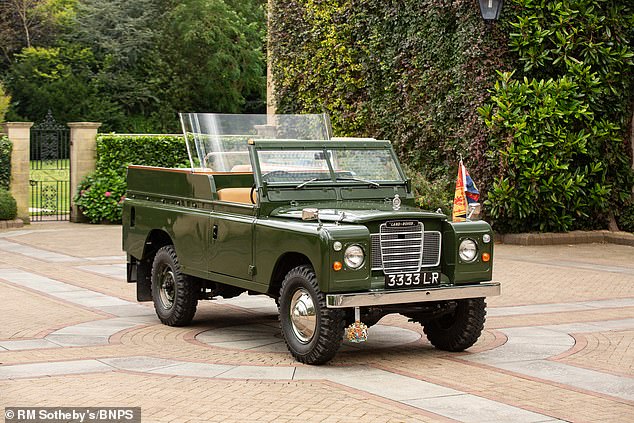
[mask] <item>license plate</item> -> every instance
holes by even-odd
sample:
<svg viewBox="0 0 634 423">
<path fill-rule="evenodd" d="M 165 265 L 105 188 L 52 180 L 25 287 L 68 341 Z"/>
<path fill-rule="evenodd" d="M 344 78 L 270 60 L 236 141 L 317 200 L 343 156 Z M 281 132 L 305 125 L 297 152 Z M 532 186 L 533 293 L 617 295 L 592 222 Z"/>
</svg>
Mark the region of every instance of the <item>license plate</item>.
<svg viewBox="0 0 634 423">
<path fill-rule="evenodd" d="M 432 271 L 426 272 L 404 273 L 385 275 L 385 285 L 386 289 L 405 288 L 413 288 L 440 284 L 440 272 Z"/>
</svg>

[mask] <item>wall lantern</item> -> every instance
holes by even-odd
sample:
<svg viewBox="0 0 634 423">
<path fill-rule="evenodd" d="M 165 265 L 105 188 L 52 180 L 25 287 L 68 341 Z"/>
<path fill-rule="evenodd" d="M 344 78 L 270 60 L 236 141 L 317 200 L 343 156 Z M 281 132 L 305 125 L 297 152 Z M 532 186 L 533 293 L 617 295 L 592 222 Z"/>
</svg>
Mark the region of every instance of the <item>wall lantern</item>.
<svg viewBox="0 0 634 423">
<path fill-rule="evenodd" d="M 482 16 L 485 21 L 494 21 L 498 19 L 500 15 L 503 3 L 503 0 L 479 0 L 480 7 Z"/>
</svg>

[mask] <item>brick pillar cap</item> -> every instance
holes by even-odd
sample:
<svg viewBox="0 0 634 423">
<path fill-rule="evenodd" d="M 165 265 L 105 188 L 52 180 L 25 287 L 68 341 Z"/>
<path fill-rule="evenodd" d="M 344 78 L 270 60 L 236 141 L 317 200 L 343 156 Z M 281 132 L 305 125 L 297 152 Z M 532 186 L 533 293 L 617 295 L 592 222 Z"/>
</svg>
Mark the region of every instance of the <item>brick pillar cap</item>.
<svg viewBox="0 0 634 423">
<path fill-rule="evenodd" d="M 7 126 L 5 127 L 20 128 L 28 128 L 32 127 L 34 123 L 32 122 L 5 122 L 1 125 Z"/>
<path fill-rule="evenodd" d="M 88 128 L 95 129 L 99 128 L 102 124 L 103 123 L 97 122 L 70 122 L 66 124 L 71 128 Z"/>
</svg>

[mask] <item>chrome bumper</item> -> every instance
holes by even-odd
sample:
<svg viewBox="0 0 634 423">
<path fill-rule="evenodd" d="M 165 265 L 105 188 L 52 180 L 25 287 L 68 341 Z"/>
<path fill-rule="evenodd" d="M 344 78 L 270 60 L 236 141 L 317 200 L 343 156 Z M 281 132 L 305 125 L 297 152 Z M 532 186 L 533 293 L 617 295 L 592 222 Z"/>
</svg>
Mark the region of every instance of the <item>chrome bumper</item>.
<svg viewBox="0 0 634 423">
<path fill-rule="evenodd" d="M 339 308 L 369 306 L 375 306 L 395 304 L 424 302 L 486 297 L 500 295 L 500 283 L 494 282 L 476 284 L 474 285 L 464 285 L 412 290 L 388 291 L 356 293 L 332 294 L 326 295 L 327 308 Z"/>
</svg>

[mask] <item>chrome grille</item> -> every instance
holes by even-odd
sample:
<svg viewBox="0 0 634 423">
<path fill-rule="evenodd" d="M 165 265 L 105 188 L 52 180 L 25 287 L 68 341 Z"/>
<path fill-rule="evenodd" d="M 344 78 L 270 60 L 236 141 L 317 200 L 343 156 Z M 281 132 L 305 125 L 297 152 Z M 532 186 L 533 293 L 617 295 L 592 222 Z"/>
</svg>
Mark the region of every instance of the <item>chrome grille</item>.
<svg viewBox="0 0 634 423">
<path fill-rule="evenodd" d="M 401 242 L 390 240 L 384 240 L 382 243 L 382 234 L 371 234 L 371 260 L 372 270 L 383 270 L 383 253 L 388 254 L 400 254 L 402 258 L 408 259 L 420 256 L 420 239 L 417 245 L 409 239 L 405 242 Z M 441 233 L 437 231 L 423 231 L 423 246 L 421 267 L 433 267 L 438 266 L 440 262 L 441 246 Z M 391 266 L 385 266 L 389 270 L 384 273 L 396 273 L 394 270 L 397 264 L 396 262 L 390 262 Z M 411 270 L 399 269 L 400 272 L 417 271 L 421 269 L 415 269 Z M 394 229 L 405 229 L 403 228 L 385 228 L 389 230 Z M 399 257 L 398 255 L 388 257 Z M 405 263 L 409 265 L 409 260 Z M 387 238 L 384 234 L 383 239 Z"/>
</svg>

